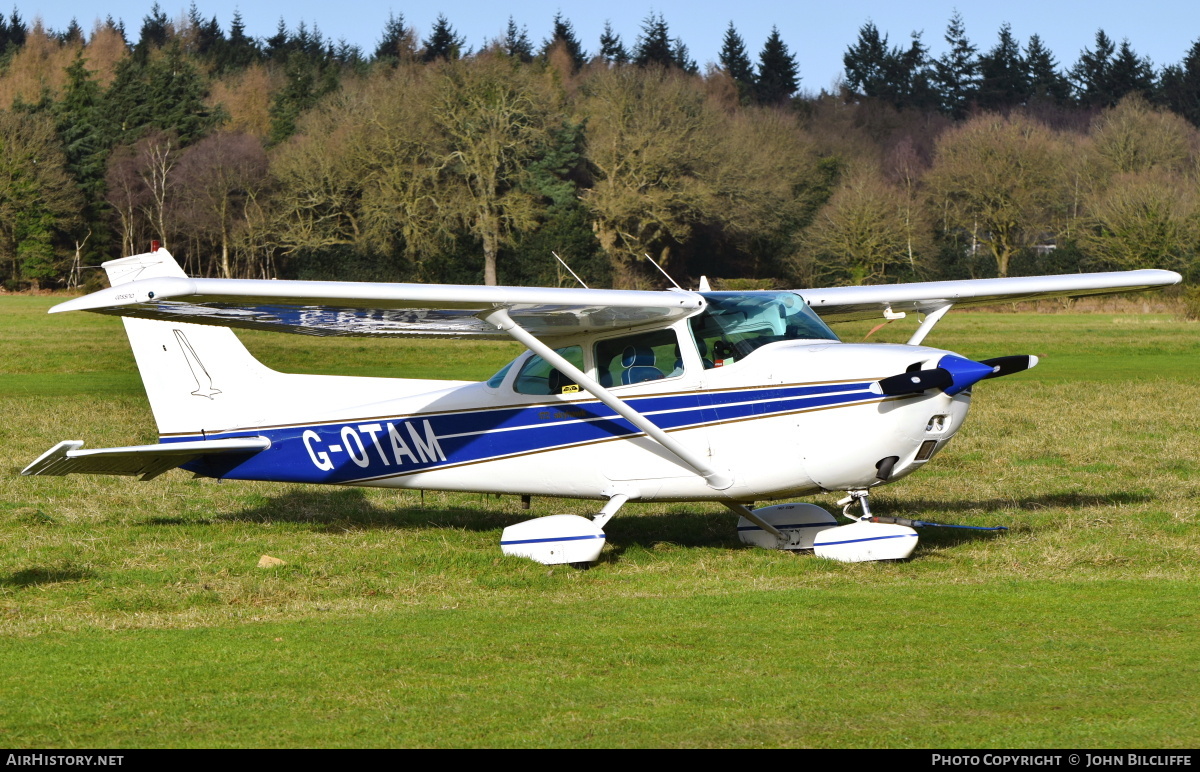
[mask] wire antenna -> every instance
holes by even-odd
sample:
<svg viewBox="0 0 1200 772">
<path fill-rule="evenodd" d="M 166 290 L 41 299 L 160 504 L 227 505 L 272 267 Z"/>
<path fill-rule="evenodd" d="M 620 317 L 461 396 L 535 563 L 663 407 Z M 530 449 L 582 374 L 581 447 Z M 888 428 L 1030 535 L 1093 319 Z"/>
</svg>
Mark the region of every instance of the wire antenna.
<svg viewBox="0 0 1200 772">
<path fill-rule="evenodd" d="M 652 259 L 648 253 L 644 253 L 644 255 L 648 261 L 658 269 L 671 283 L 676 289 L 683 291 L 683 289 L 658 263 Z"/>
<path fill-rule="evenodd" d="M 589 287 L 583 281 L 556 252 L 552 251 L 551 253 L 558 261 L 575 279 L 583 288 L 587 289 Z"/>
</svg>

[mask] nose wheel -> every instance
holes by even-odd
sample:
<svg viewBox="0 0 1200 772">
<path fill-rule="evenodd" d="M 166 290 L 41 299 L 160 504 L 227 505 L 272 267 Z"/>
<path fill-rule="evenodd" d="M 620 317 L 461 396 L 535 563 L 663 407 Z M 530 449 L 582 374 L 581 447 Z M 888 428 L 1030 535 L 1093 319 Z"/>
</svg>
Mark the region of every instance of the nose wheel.
<svg viewBox="0 0 1200 772">
<path fill-rule="evenodd" d="M 850 520 L 861 521 L 867 521 L 873 516 L 869 504 L 869 490 L 865 489 L 847 491 L 848 496 L 838 501 L 837 504 L 843 507 L 843 516 Z M 857 516 L 853 515 L 850 511 L 857 505 L 862 513 Z"/>
</svg>

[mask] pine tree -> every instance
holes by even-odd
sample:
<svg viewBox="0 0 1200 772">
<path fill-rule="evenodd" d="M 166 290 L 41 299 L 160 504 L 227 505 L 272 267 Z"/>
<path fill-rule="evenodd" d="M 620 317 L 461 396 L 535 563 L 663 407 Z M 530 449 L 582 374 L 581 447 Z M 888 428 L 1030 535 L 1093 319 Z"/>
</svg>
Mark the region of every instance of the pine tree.
<svg viewBox="0 0 1200 772">
<path fill-rule="evenodd" d="M 957 120 L 965 117 L 970 106 L 975 99 L 978 88 L 978 63 L 975 57 L 977 49 L 967 40 L 964 24 L 960 13 L 955 11 L 948 25 L 945 37 L 950 49 L 937 62 L 935 68 L 935 76 L 940 95 L 943 111 Z"/>
<path fill-rule="evenodd" d="M 24 46 L 27 37 L 28 29 L 15 6 L 8 21 L 8 48 L 14 49 L 18 49 Z"/>
<path fill-rule="evenodd" d="M 119 60 L 115 68 L 113 80 L 104 94 L 103 133 L 106 144 L 110 147 L 120 144 L 131 145 L 151 121 L 151 107 L 147 74 L 147 64 L 132 55 Z"/>
<path fill-rule="evenodd" d="M 674 65 L 687 74 L 695 75 L 699 73 L 699 67 L 695 60 L 691 58 L 687 46 L 680 37 L 676 37 L 673 42 L 672 49 L 672 57 Z"/>
<path fill-rule="evenodd" d="M 144 16 L 138 42 L 134 47 L 133 54 L 144 62 L 148 60 L 150 51 L 161 48 L 167 43 L 170 33 L 170 25 L 167 15 L 162 10 L 158 2 L 155 2 L 148 15 Z"/>
<path fill-rule="evenodd" d="M 1026 71 L 1025 77 L 1028 85 L 1030 101 L 1042 101 L 1064 106 L 1069 103 L 1071 96 L 1070 84 L 1060 72 L 1058 64 L 1049 49 L 1044 46 L 1039 36 L 1034 33 L 1027 43 L 1023 60 Z"/>
<path fill-rule="evenodd" d="M 873 22 L 868 21 L 860 29 L 856 43 L 848 48 L 843 57 L 846 84 L 852 91 L 867 97 L 882 97 L 892 92 L 890 80 L 892 68 L 887 35 L 881 37 L 877 28 Z"/>
<path fill-rule="evenodd" d="M 533 60 L 533 51 L 526 27 L 518 28 L 512 16 L 509 16 L 503 47 L 506 54 L 516 60 L 526 64 Z"/>
<path fill-rule="evenodd" d="M 1197 39 L 1192 45 L 1182 62 L 1177 65 L 1172 65 L 1165 67 L 1160 80 L 1160 91 L 1163 100 L 1170 109 L 1187 119 L 1194 125 L 1200 127 L 1200 39 Z"/>
<path fill-rule="evenodd" d="M 1027 69 L 1021 55 L 1019 44 L 1013 37 L 1010 24 L 1004 23 L 1000 28 L 997 44 L 990 50 L 979 57 L 980 86 L 977 101 L 982 109 L 1003 110 L 1024 104 L 1028 101 L 1030 91 L 1027 76 Z"/>
<path fill-rule="evenodd" d="M 148 124 L 164 131 L 173 131 L 178 137 L 181 145 L 188 145 L 199 139 L 218 122 L 219 116 L 205 102 L 208 92 L 201 74 L 185 55 L 179 41 L 174 41 L 167 49 L 167 54 L 146 69 L 148 84 L 148 97 L 153 108 Z"/>
<path fill-rule="evenodd" d="M 373 55 L 375 61 L 395 66 L 401 62 L 415 58 L 416 52 L 413 32 L 405 26 L 403 14 L 397 15 L 390 13 L 382 36 Z"/>
<path fill-rule="evenodd" d="M 278 22 L 275 34 L 264 41 L 264 53 L 266 58 L 271 61 L 286 61 L 293 47 L 292 39 L 282 15 Z"/>
<path fill-rule="evenodd" d="M 239 70 L 249 66 L 260 58 L 261 52 L 256 39 L 246 35 L 244 23 L 240 13 L 235 10 L 221 65 L 222 69 L 230 69 Z"/>
<path fill-rule="evenodd" d="M 599 55 L 606 63 L 618 65 L 628 63 L 629 55 L 623 44 L 619 35 L 614 32 L 610 22 L 606 20 L 600 40 L 600 48 Z"/>
<path fill-rule="evenodd" d="M 270 144 L 278 144 L 294 134 L 300 114 L 315 103 L 319 95 L 316 73 L 310 59 L 297 49 L 289 55 L 285 72 L 285 85 L 274 94 L 269 110 L 271 123 L 268 139 Z"/>
<path fill-rule="evenodd" d="M 105 121 L 102 114 L 103 106 L 101 88 L 85 65 L 82 48 L 66 71 L 67 78 L 60 101 L 55 105 L 56 126 L 66 155 L 66 167 L 83 195 L 84 206 L 83 210 L 84 230 L 92 233 L 86 241 L 85 264 L 94 264 L 98 257 L 106 253 L 112 238 L 105 198 L 105 177 L 108 149 L 104 132 Z"/>
<path fill-rule="evenodd" d="M 106 145 L 133 144 L 149 127 L 174 132 L 182 145 L 197 141 L 223 117 L 206 104 L 208 93 L 203 77 L 185 55 L 179 40 L 174 40 L 166 49 L 166 55 L 147 63 L 133 56 L 122 59 L 116 66 L 113 81 L 104 95 L 103 123 Z"/>
<path fill-rule="evenodd" d="M 575 33 L 571 22 L 563 17 L 562 12 L 557 12 L 554 18 L 551 36 L 543 42 L 541 57 L 547 58 L 551 50 L 557 46 L 562 46 L 569 57 L 575 70 L 580 68 L 586 59 L 586 53 L 583 49 Z"/>
<path fill-rule="evenodd" d="M 1152 98 L 1155 88 L 1153 66 L 1148 58 L 1139 57 L 1131 48 L 1129 41 L 1125 39 L 1121 44 L 1113 61 L 1110 73 L 1110 87 L 1114 105 L 1127 95 L 1133 93 L 1139 93 L 1148 99 Z"/>
<path fill-rule="evenodd" d="M 466 40 L 458 36 L 444 14 L 439 14 L 429 37 L 423 42 L 424 48 L 421 58 L 426 62 L 430 62 L 440 59 L 459 59 Z"/>
<path fill-rule="evenodd" d="M 721 66 L 732 79 L 737 87 L 740 99 L 744 103 L 748 101 L 753 93 L 755 74 L 750 60 L 746 52 L 744 42 L 731 20 L 724 36 L 722 48 L 719 55 L 719 61 Z"/>
<path fill-rule="evenodd" d="M 104 27 L 109 30 L 117 33 L 124 44 L 128 47 L 129 43 L 126 32 L 124 21 L 115 21 L 111 15 L 107 15 L 105 20 Z"/>
<path fill-rule="evenodd" d="M 343 38 L 339 38 L 336 46 L 331 46 L 328 54 L 328 58 L 339 65 L 353 71 L 365 74 L 366 57 L 362 49 L 358 45 L 350 43 Z"/>
<path fill-rule="evenodd" d="M 667 24 L 661 14 L 651 13 L 642 23 L 642 33 L 636 42 L 633 57 L 634 63 L 640 66 L 654 65 L 669 67 L 673 64 L 672 47 Z"/>
<path fill-rule="evenodd" d="M 928 50 L 921 40 L 921 33 L 914 30 L 911 34 L 909 49 L 905 50 L 895 49 L 890 53 L 888 61 L 888 81 L 893 91 L 891 95 L 892 102 L 898 109 L 913 108 L 920 110 L 937 110 L 939 103 L 939 95 L 933 83 L 934 77 L 928 56 Z"/>
<path fill-rule="evenodd" d="M 787 101 L 799 88 L 798 65 L 782 39 L 777 28 L 773 28 L 759 55 L 758 74 L 755 84 L 756 99 L 762 104 L 778 104 Z"/>
<path fill-rule="evenodd" d="M 83 31 L 75 17 L 72 17 L 66 30 L 58 36 L 62 43 L 70 45 L 76 44 L 81 45 L 85 42 Z"/>
<path fill-rule="evenodd" d="M 1115 47 L 1102 28 L 1096 32 L 1094 51 L 1085 48 L 1081 53 L 1080 58 L 1071 71 L 1071 75 L 1079 101 L 1084 107 L 1106 106 L 1115 104 L 1112 88 L 1112 70 Z"/>
</svg>

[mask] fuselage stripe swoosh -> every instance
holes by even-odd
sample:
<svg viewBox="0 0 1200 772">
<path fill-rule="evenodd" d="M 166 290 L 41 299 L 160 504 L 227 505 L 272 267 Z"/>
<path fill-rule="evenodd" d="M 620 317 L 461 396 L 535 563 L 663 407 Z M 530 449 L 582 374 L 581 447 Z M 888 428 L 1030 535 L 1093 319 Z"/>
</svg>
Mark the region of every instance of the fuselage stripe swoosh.
<svg viewBox="0 0 1200 772">
<path fill-rule="evenodd" d="M 356 478 L 338 481 L 337 484 L 352 485 L 410 476 L 496 461 L 504 460 L 558 450 L 620 440 L 630 440 L 645 436 L 642 432 L 637 432 L 595 440 L 587 440 L 500 455 L 474 460 L 453 462 L 402 472 Z M 724 424 L 773 418 L 789 415 L 851 407 L 869 404 L 907 400 L 919 395 L 905 395 L 898 397 L 877 398 L 872 400 L 797 409 L 771 414 L 753 415 L 739 418 L 719 420 L 664 430 L 669 433 Z"/>
</svg>

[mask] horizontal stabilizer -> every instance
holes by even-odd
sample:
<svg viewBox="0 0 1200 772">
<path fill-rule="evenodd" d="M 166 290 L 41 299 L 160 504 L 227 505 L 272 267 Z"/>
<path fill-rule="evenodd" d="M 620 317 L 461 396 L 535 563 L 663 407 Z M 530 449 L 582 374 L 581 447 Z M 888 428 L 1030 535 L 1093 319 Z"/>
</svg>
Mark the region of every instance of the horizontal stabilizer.
<svg viewBox="0 0 1200 772">
<path fill-rule="evenodd" d="M 80 450 L 84 443 L 76 440 L 60 442 L 23 470 L 21 475 L 45 475 L 60 476 L 75 473 L 81 473 L 140 476 L 142 480 L 149 480 L 165 472 L 202 456 L 216 454 L 253 454 L 269 448 L 271 443 L 267 437 L 245 437 L 228 439 Z"/>
</svg>

